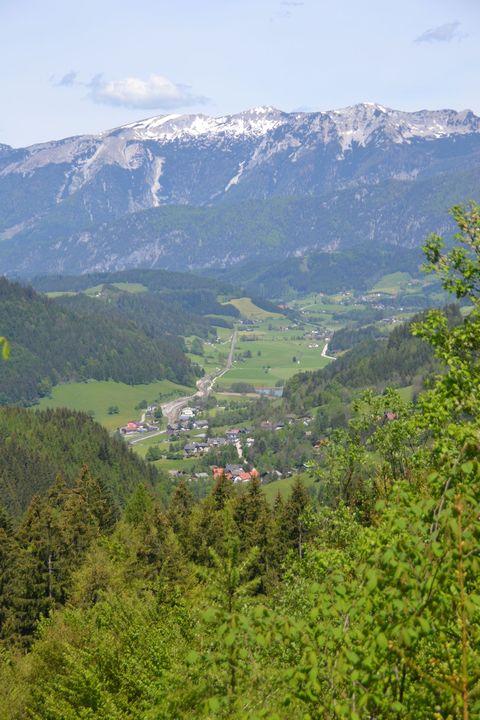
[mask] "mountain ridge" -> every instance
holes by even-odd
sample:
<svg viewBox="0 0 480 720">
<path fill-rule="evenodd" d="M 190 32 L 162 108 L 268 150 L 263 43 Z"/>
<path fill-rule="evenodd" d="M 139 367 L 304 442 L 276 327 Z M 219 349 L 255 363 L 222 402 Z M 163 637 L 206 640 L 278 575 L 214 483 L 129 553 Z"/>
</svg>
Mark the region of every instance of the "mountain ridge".
<svg viewBox="0 0 480 720">
<path fill-rule="evenodd" d="M 117 244 L 119 237 L 116 226 L 144 211 L 169 208 L 212 208 L 293 198 L 319 198 L 319 214 L 325 201 L 330 208 L 336 195 L 350 191 L 366 196 L 365 209 L 372 218 L 369 227 L 384 226 L 384 218 L 375 218 L 378 189 L 397 181 L 397 201 L 417 182 L 450 183 L 450 190 L 456 191 L 458 173 L 475 175 L 480 165 L 480 119 L 470 111 L 439 110 L 408 113 L 366 103 L 337 110 L 314 113 L 287 113 L 267 106 L 213 119 L 203 115 L 164 115 L 135 122 L 95 135 L 84 135 L 22 148 L 0 148 L 0 272 L 34 274 L 36 260 L 48 241 L 52 271 L 66 272 L 85 244 L 100 248 L 94 263 L 72 266 L 73 272 L 132 267 L 132 263 L 161 268 L 164 240 L 161 234 L 149 239 L 158 247 L 147 257 L 134 251 L 139 233 L 133 233 L 128 253 Z M 192 234 L 184 234 L 180 226 L 171 228 L 176 252 L 190 257 L 189 269 L 197 267 L 197 254 L 192 245 Z M 335 248 L 346 233 L 334 231 L 343 221 L 340 215 L 334 219 L 332 229 L 310 240 L 308 247 Z M 221 256 L 203 257 L 199 268 L 216 263 L 237 262 L 241 249 L 227 242 Z M 388 224 L 385 234 L 368 232 L 360 240 L 389 243 L 395 227 Z M 473 181 L 454 198 L 460 202 L 475 197 L 477 183 Z M 193 235 L 218 233 L 228 239 L 231 227 L 198 229 Z M 414 220 L 422 211 L 411 192 L 407 214 Z M 273 226 L 252 240 L 259 245 L 276 231 Z M 306 245 L 288 243 L 290 252 L 305 252 Z M 445 215 L 448 206 L 443 205 L 437 213 Z M 170 262 L 164 267 L 182 269 Z M 40 271 L 50 270 L 43 264 Z"/>
</svg>

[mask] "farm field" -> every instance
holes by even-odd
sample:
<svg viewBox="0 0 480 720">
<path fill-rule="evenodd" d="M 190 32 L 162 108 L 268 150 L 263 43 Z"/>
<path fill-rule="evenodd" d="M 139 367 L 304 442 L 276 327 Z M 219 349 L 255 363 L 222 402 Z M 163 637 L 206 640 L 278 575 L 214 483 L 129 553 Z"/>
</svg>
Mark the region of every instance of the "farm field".
<svg viewBox="0 0 480 720">
<path fill-rule="evenodd" d="M 168 380 L 163 380 L 148 384 L 132 385 L 111 381 L 92 381 L 81 383 L 72 383 L 55 386 L 52 391 L 52 397 L 42 399 L 36 407 L 45 408 L 67 407 L 71 409 L 94 413 L 94 419 L 103 425 L 109 430 L 113 430 L 125 424 L 130 420 L 139 418 L 142 413 L 134 408 L 143 400 L 153 402 L 159 398 L 166 399 L 188 394 L 192 392 L 192 388 L 176 384 Z M 109 406 L 118 406 L 119 414 L 108 415 Z"/>
<path fill-rule="evenodd" d="M 244 382 L 257 387 L 273 387 L 278 382 L 286 380 L 296 373 L 308 370 L 315 370 L 323 367 L 331 361 L 321 356 L 325 341 L 318 340 L 319 348 L 308 348 L 309 343 L 307 339 L 298 340 L 298 331 L 289 336 L 283 333 L 255 329 L 249 332 L 250 337 L 254 335 L 258 339 L 247 341 L 241 339 L 246 335 L 240 332 L 236 348 L 234 365 L 220 380 L 222 387 L 237 382 Z M 244 352 L 250 352 L 251 357 L 241 357 Z"/>
<path fill-rule="evenodd" d="M 99 285 L 88 288 L 83 291 L 76 292 L 74 291 L 53 291 L 45 293 L 47 297 L 54 298 L 64 296 L 72 296 L 80 294 L 85 294 L 92 297 L 101 293 L 104 288 L 104 284 L 99 284 Z M 112 283 L 111 285 L 121 291 L 135 294 L 140 293 L 147 292 L 148 288 L 140 283 L 117 282 L 119 283 Z"/>
</svg>

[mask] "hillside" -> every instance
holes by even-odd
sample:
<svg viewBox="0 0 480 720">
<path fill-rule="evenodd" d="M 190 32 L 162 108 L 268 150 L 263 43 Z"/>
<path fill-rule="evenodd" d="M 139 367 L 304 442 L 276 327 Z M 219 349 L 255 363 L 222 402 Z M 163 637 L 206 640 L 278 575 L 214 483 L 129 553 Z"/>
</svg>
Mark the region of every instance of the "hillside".
<svg viewBox="0 0 480 720">
<path fill-rule="evenodd" d="M 388 336 L 379 337 L 373 330 L 359 330 L 356 334 L 358 341 L 353 347 L 323 369 L 313 372 L 299 373 L 287 381 L 284 391 L 286 409 L 301 413 L 318 407 L 317 425 L 321 431 L 336 424 L 343 424 L 350 413 L 349 405 L 355 394 L 360 390 L 371 388 L 380 393 L 387 387 L 410 387 L 415 394 L 422 389 L 425 378 L 431 373 L 439 369 L 438 361 L 434 361 L 434 354 L 430 346 L 420 339 L 411 335 L 411 322 L 396 326 Z M 462 320 L 458 306 L 448 306 L 447 310 L 450 323 L 454 324 Z M 418 315 L 412 321 L 418 321 L 422 316 Z"/>
<path fill-rule="evenodd" d="M 317 252 L 381 250 L 394 258 L 397 248 L 402 255 L 404 246 L 418 251 L 429 231 L 444 233 L 454 228 L 446 212 L 454 202 L 480 198 L 478 191 L 480 173 L 477 167 L 446 172 L 413 180 L 387 180 L 378 185 L 343 188 L 324 196 L 291 196 L 286 198 L 250 199 L 218 206 L 200 207 L 167 205 L 137 212 L 99 224 L 86 223 L 74 213 L 67 220 L 62 204 L 53 211 L 59 216 L 53 225 L 50 214 L 0 246 L 0 270 L 20 274 L 113 271 L 136 267 L 163 268 L 176 271 L 231 267 L 247 262 L 268 264 L 274 252 L 276 261 Z M 350 277 L 356 275 L 351 263 L 346 269 Z M 230 282 L 239 284 L 233 271 Z M 387 271 L 397 270 L 394 264 Z"/>
<path fill-rule="evenodd" d="M 0 408 L 0 506 L 5 507 L 12 516 L 18 518 L 27 507 L 34 495 L 43 495 L 60 474 L 70 486 L 77 478 L 85 464 L 93 476 L 98 477 L 111 494 L 116 504 L 122 504 L 140 482 L 145 482 L 153 488 L 162 478 L 155 469 L 143 463 L 137 455 L 133 454 L 122 440 L 110 437 L 109 433 L 86 415 L 65 409 L 34 411 L 17 408 Z"/>
<path fill-rule="evenodd" d="M 0 366 L 0 403 L 31 403 L 40 395 L 47 393 L 51 385 L 66 381 L 86 379 L 112 379 L 132 384 L 165 378 L 189 385 L 195 378 L 194 368 L 184 354 L 182 341 L 174 335 L 162 334 L 158 331 L 150 336 L 125 316 L 105 304 L 86 298 L 77 301 L 70 297 L 72 308 L 68 308 L 19 285 L 0 278 L 0 327 L 11 343 L 11 359 Z"/>
</svg>

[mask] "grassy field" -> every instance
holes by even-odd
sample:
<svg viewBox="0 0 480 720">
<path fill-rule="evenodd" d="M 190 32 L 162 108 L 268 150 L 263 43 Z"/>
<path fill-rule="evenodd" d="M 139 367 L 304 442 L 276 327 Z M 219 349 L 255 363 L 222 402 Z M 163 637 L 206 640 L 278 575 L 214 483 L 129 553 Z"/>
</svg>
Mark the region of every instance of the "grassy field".
<svg viewBox="0 0 480 720">
<path fill-rule="evenodd" d="M 397 272 L 395 273 L 387 274 L 380 279 L 372 289 L 373 292 L 382 292 L 388 294 L 395 295 L 402 290 L 406 288 L 409 282 L 411 282 L 411 277 L 409 273 L 401 272 Z"/>
<path fill-rule="evenodd" d="M 168 437 L 166 433 L 162 434 L 151 437 L 144 438 L 135 443 L 131 445 L 131 449 L 135 451 L 139 455 L 144 458 L 149 448 L 153 446 L 160 446 L 162 453 L 167 453 L 170 441 L 169 435 Z M 138 438 L 131 438 L 136 440 Z"/>
<path fill-rule="evenodd" d="M 299 340 L 292 337 L 292 333 L 280 333 L 276 331 L 259 331 L 255 330 L 245 334 L 240 333 L 235 352 L 237 358 L 232 368 L 222 377 L 221 382 L 223 386 L 236 382 L 244 382 L 259 387 L 273 387 L 281 380 L 286 380 L 296 373 L 308 370 L 315 370 L 323 367 L 331 361 L 321 356 L 324 343 L 319 341 L 319 348 L 308 348 L 309 340 L 305 339 Z M 249 350 L 253 357 L 246 358 L 238 357 Z M 254 336 L 259 339 L 247 341 L 242 341 L 242 337 Z M 298 332 L 293 334 L 298 339 Z"/>
<path fill-rule="evenodd" d="M 188 472 L 191 472 L 195 464 L 195 459 L 188 459 L 174 460 L 163 459 L 152 462 L 158 469 L 167 472 L 170 470 L 176 470 Z"/>
<path fill-rule="evenodd" d="M 405 386 L 400 388 L 397 390 L 403 401 L 407 402 L 411 402 L 413 397 L 413 387 L 414 386 L 410 385 L 409 386 Z"/>
<path fill-rule="evenodd" d="M 132 293 L 134 294 L 146 292 L 148 288 L 142 284 L 138 283 L 118 282 L 120 283 L 112 283 L 112 286 L 122 291 Z M 102 292 L 104 288 L 104 284 L 99 284 L 99 285 L 88 288 L 83 292 L 90 296 L 94 296 Z"/>
<path fill-rule="evenodd" d="M 108 429 L 113 430 L 131 420 L 140 418 L 141 412 L 134 407 L 142 401 L 153 402 L 159 398 L 164 399 L 191 393 L 192 388 L 176 384 L 167 380 L 163 380 L 152 383 L 140 385 L 129 385 L 112 381 L 91 381 L 83 383 L 74 383 L 54 386 L 51 398 L 42 398 L 39 404 L 40 408 L 54 407 L 66 407 L 87 412 L 92 410 L 95 419 Z M 108 415 L 108 407 L 117 405 L 120 413 L 112 415 Z"/>
<path fill-rule="evenodd" d="M 281 317 L 281 313 L 275 313 L 264 310 L 254 304 L 250 298 L 242 297 L 244 298 L 232 299 L 227 304 L 231 304 L 239 310 L 243 318 L 253 320 L 262 320 L 268 318 L 276 318 Z"/>
<path fill-rule="evenodd" d="M 269 503 L 273 504 L 274 501 L 278 493 L 284 498 L 289 496 L 294 482 L 297 477 L 300 477 L 303 483 L 307 488 L 314 485 L 314 479 L 312 475 L 305 473 L 298 476 L 284 478 L 272 482 L 262 486 L 263 491 L 266 496 Z"/>
</svg>

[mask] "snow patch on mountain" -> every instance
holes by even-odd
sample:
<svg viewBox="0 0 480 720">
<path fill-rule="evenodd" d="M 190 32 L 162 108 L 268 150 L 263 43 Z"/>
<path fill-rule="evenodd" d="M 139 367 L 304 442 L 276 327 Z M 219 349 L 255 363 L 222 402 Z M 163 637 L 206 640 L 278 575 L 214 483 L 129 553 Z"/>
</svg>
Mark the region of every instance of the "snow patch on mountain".
<svg viewBox="0 0 480 720">
<path fill-rule="evenodd" d="M 201 114 L 197 115 L 183 115 L 173 114 L 151 118 L 129 124 L 119 129 L 132 133 L 135 138 L 142 140 L 172 141 L 207 136 L 221 136 L 238 137 L 249 136 L 256 137 L 261 136 L 282 124 L 288 122 L 289 115 L 270 106 L 256 108 L 237 114 L 215 118 Z"/>
<path fill-rule="evenodd" d="M 228 192 L 230 188 L 238 183 L 243 173 L 245 166 L 245 161 L 241 161 L 239 164 L 239 168 L 237 174 L 231 178 L 227 184 L 224 189 L 224 192 Z"/>
<path fill-rule="evenodd" d="M 159 194 L 161 190 L 160 178 L 162 174 L 162 171 L 164 163 L 164 158 L 160 157 L 152 157 L 151 170 L 150 185 L 152 200 L 152 207 L 157 207 L 161 205 L 160 201 Z"/>
</svg>

